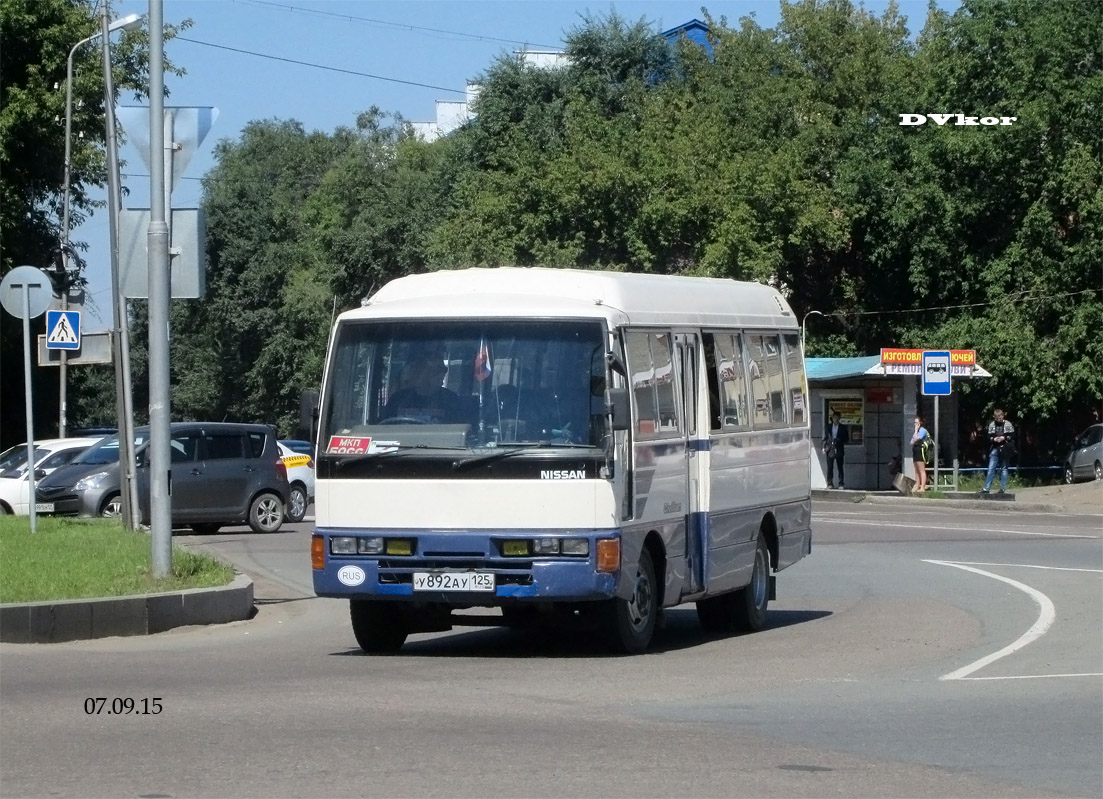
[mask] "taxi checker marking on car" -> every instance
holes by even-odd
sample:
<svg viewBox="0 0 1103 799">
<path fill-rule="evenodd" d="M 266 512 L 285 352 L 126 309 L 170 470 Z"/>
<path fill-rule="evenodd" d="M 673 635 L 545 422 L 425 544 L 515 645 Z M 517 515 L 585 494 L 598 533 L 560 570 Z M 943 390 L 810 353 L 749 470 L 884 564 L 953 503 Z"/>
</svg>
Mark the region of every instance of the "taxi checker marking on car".
<svg viewBox="0 0 1103 799">
<path fill-rule="evenodd" d="M 287 456 L 283 456 L 283 461 L 288 468 L 291 468 L 308 465 L 312 458 L 308 455 L 289 455 Z"/>
</svg>

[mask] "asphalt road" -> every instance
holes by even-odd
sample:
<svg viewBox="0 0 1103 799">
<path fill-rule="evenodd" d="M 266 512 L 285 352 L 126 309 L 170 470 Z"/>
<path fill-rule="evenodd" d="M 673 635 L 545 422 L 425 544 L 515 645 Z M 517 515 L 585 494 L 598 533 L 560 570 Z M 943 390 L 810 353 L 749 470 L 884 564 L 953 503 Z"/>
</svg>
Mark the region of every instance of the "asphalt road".
<svg viewBox="0 0 1103 799">
<path fill-rule="evenodd" d="M 1099 797 L 1103 785 L 1103 517 L 818 503 L 812 555 L 778 576 L 778 593 L 763 633 L 725 638 L 705 637 L 690 606 L 671 610 L 652 655 L 610 658 L 593 639 L 576 635 L 550 641 L 496 628 L 456 628 L 453 632 L 413 636 L 397 658 L 361 656 L 349 629 L 346 603 L 312 597 L 308 559 L 309 523 L 267 537 L 236 529 L 214 537 L 182 536 L 180 543 L 213 547 L 256 579 L 258 616 L 249 622 L 175 631 L 148 638 L 0 647 L 0 796 L 424 796 Z M 159 698 L 163 709 L 156 715 L 85 714 L 86 699 Z"/>
</svg>

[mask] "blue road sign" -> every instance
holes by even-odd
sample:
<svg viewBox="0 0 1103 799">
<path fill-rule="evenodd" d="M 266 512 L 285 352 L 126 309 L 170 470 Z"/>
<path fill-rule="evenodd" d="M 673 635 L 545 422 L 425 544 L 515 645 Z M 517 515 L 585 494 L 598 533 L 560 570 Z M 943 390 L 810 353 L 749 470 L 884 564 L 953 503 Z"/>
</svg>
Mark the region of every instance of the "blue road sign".
<svg viewBox="0 0 1103 799">
<path fill-rule="evenodd" d="M 951 394 L 950 351 L 924 351 L 922 358 L 922 395 L 946 396 Z"/>
<path fill-rule="evenodd" d="M 48 310 L 46 321 L 46 349 L 80 350 L 80 311 L 70 311 Z"/>
</svg>

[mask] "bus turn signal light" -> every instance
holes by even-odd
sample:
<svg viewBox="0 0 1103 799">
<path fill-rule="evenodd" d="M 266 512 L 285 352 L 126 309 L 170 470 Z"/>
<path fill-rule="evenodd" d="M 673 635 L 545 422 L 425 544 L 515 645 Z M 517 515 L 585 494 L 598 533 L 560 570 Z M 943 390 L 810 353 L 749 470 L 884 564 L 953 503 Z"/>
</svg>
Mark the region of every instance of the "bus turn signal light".
<svg viewBox="0 0 1103 799">
<path fill-rule="evenodd" d="M 597 572 L 614 573 L 619 570 L 620 562 L 620 543 L 619 539 L 601 539 L 597 541 L 596 551 L 597 557 Z"/>
<path fill-rule="evenodd" d="M 325 566 L 325 550 L 324 537 L 319 535 L 313 535 L 311 542 L 311 554 L 312 568 L 315 570 L 322 570 Z"/>
</svg>

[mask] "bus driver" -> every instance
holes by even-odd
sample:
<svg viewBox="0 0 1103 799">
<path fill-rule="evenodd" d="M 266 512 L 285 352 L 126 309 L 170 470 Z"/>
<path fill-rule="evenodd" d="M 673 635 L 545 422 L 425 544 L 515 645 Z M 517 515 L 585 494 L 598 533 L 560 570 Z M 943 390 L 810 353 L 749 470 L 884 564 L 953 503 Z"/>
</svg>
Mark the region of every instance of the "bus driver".
<svg viewBox="0 0 1103 799">
<path fill-rule="evenodd" d="M 427 353 L 418 353 L 404 368 L 400 382 L 402 387 L 389 399 L 382 414 L 381 422 L 392 420 L 419 423 L 455 423 L 460 421 L 460 401 L 458 395 L 442 385 L 447 368 L 442 358 Z"/>
</svg>

